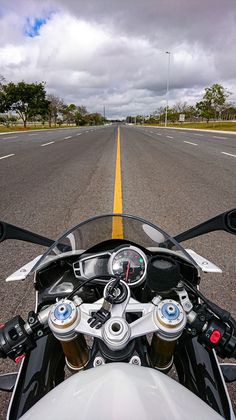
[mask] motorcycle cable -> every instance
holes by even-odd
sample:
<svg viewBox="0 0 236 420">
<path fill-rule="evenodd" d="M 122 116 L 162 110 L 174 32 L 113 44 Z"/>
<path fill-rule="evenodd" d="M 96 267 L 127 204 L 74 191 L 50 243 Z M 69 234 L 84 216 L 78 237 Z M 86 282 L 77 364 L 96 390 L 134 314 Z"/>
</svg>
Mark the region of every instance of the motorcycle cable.
<svg viewBox="0 0 236 420">
<path fill-rule="evenodd" d="M 236 329 L 236 323 L 229 312 L 219 307 L 219 306 L 212 302 L 208 299 L 198 290 L 191 285 L 189 283 L 185 278 L 183 281 L 185 285 L 187 289 L 188 289 L 196 295 L 202 300 L 203 300 L 212 312 L 219 318 L 224 322 L 228 322 L 231 326 L 231 323 L 234 330 Z"/>
<path fill-rule="evenodd" d="M 74 289 L 74 290 L 65 298 L 70 300 L 82 287 L 94 280 L 107 280 L 114 279 L 116 280 L 112 286 L 112 287 L 110 290 L 111 293 L 116 287 L 122 278 L 123 277 L 119 275 L 107 274 L 108 275 L 100 276 L 94 276 L 85 281 Z M 83 276 L 82 278 L 81 276 L 81 280 L 84 280 Z"/>
<path fill-rule="evenodd" d="M 102 275 L 98 277 L 99 276 L 93 276 L 88 279 L 74 289 L 66 298 L 66 299 L 70 300 L 75 294 L 76 293 L 84 286 L 90 282 L 96 279 L 107 280 L 114 278 L 117 279 L 117 276 L 112 275 L 108 274 L 110 275 Z M 81 277 L 78 279 L 83 281 L 84 279 L 85 278 Z"/>
</svg>

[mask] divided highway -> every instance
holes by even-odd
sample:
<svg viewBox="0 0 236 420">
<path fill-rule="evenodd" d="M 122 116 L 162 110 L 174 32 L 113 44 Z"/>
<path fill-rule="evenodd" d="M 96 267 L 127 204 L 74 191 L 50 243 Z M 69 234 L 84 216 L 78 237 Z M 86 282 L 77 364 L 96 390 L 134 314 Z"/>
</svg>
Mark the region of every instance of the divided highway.
<svg viewBox="0 0 236 420">
<path fill-rule="evenodd" d="M 91 216 L 113 211 L 114 185 L 116 170 L 117 136 L 117 125 L 103 127 L 57 130 L 6 134 L 0 135 L 0 220 L 4 220 L 53 238 L 57 237 L 68 228 Z M 236 207 L 236 135 L 144 127 L 128 126 L 120 125 L 120 157 L 123 206 L 123 212 L 139 215 L 161 226 L 171 234 L 176 234 L 185 229 L 230 208 Z M 198 252 L 219 265 L 224 271 L 223 275 L 203 275 L 202 290 L 212 299 L 236 315 L 236 237 L 218 232 L 188 243 L 188 247 L 192 247 Z M 27 282 L 10 284 L 3 282 L 7 276 L 43 250 L 39 247 L 18 242 L 0 243 L 0 320 L 4 321 L 19 312 L 24 318 L 28 311 L 33 308 L 34 298 L 32 285 Z M 14 365 L 8 362 L 9 369 L 14 370 Z M 232 397 L 236 399 L 236 391 Z"/>
</svg>

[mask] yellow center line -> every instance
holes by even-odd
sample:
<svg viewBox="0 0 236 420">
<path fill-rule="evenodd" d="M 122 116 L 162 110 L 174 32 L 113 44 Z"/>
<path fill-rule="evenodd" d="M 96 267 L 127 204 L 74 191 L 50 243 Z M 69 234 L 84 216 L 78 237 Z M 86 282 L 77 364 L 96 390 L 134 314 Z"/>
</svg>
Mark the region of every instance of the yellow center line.
<svg viewBox="0 0 236 420">
<path fill-rule="evenodd" d="M 120 127 L 118 127 L 117 140 L 116 163 L 115 181 L 114 190 L 114 196 L 113 213 L 117 213 L 121 214 L 123 212 L 122 199 L 122 185 L 121 168 L 121 164 L 120 141 Z M 123 221 L 121 217 L 115 217 L 113 218 L 112 229 L 112 238 L 115 239 L 123 239 Z"/>
</svg>

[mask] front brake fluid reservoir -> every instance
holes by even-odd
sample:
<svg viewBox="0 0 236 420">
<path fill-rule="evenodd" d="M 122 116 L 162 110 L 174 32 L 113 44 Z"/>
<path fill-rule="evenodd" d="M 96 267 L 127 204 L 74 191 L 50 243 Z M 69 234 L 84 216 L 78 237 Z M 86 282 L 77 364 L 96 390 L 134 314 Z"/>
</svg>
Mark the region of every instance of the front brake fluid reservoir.
<svg viewBox="0 0 236 420">
<path fill-rule="evenodd" d="M 161 301 L 158 305 L 156 309 L 155 316 L 155 322 L 159 328 L 158 332 L 154 334 L 152 340 L 150 350 L 150 359 L 153 366 L 157 369 L 167 372 L 171 367 L 173 363 L 173 356 L 177 340 L 181 335 L 186 324 L 186 315 L 181 305 L 177 302 L 171 299 L 166 299 Z"/>
<path fill-rule="evenodd" d="M 80 313 L 78 309 L 72 301 L 66 299 L 54 305 L 49 315 L 48 324 L 53 334 L 61 343 L 68 367 L 74 370 L 80 370 L 87 364 L 88 360 L 88 348 L 84 336 L 81 334 L 77 334 L 74 330 L 80 320 Z"/>
</svg>

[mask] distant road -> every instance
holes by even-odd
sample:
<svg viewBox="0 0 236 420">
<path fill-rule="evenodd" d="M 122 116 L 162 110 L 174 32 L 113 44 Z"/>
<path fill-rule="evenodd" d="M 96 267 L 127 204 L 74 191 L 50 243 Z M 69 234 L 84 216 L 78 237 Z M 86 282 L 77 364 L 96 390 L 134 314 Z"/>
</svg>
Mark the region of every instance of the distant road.
<svg viewBox="0 0 236 420">
<path fill-rule="evenodd" d="M 73 225 L 94 215 L 113 211 L 114 187 L 117 141 L 117 126 L 45 131 L 0 135 L 0 219 L 13 223 L 42 234 L 54 238 Z M 212 133 L 120 125 L 121 171 L 123 195 L 123 211 L 141 216 L 161 226 L 171 234 L 176 234 L 180 231 L 230 208 L 236 207 L 236 136 L 231 134 Z M 224 271 L 224 275 L 203 275 L 202 290 L 213 300 L 232 312 L 236 317 L 236 237 L 221 233 L 213 233 L 187 244 L 220 266 Z M 18 242 L 0 244 L 0 321 L 6 320 L 19 312 L 24 318 L 34 303 L 32 286 L 27 281 L 20 284 L 7 284 L 3 281 L 9 274 L 38 254 L 42 252 L 41 248 Z M 9 363 L 9 368 L 14 370 L 15 366 Z M 232 397 L 236 399 L 236 391 Z"/>
<path fill-rule="evenodd" d="M 4 136 L 0 136 L 0 218 L 50 236 L 55 237 L 72 225 L 93 215 L 113 211 L 113 204 L 117 135 L 117 125 L 104 127 L 30 132 Z M 121 161 L 123 200 L 123 211 L 140 215 L 160 225 L 171 233 L 176 233 L 183 229 L 236 205 L 236 136 L 231 134 L 197 133 L 196 132 L 121 125 L 120 135 L 121 145 Z M 204 240 L 199 238 L 200 250 L 224 266 L 228 264 L 236 266 L 235 253 L 236 238 L 215 234 Z M 20 244 L 20 257 L 14 254 L 17 243 L 12 252 L 10 246 L 5 255 L 5 245 L 1 245 L 1 259 L 1 280 L 32 254 L 23 251 L 28 245 Z M 8 314 L 15 308 L 15 301 L 8 305 Z M 15 299 L 21 295 L 21 290 L 17 288 Z M 225 241 L 222 250 L 219 245 L 223 237 Z M 8 293 L 11 286 L 4 286 L 4 292 Z M 211 238 L 218 238 L 219 242 L 213 243 Z M 222 287 L 222 292 L 225 297 L 226 290 Z M 5 308 L 0 308 L 5 316 Z M 226 252 L 226 243 L 230 244 Z"/>
</svg>

